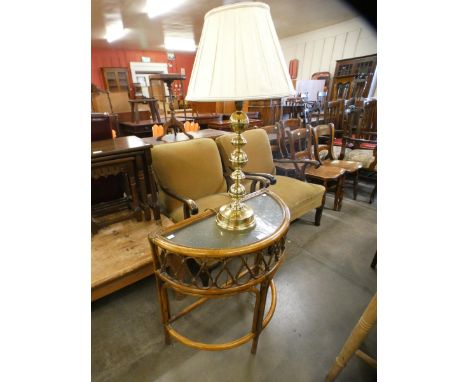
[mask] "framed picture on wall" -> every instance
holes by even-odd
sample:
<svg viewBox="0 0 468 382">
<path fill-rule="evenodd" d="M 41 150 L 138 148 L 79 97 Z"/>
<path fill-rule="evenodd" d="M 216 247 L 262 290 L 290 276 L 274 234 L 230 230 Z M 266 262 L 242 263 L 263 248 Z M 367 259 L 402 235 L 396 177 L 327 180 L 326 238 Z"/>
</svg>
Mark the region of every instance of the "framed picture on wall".
<svg viewBox="0 0 468 382">
<path fill-rule="evenodd" d="M 175 59 L 175 53 L 171 52 L 167 52 L 167 57 L 168 61 L 174 61 Z"/>
</svg>

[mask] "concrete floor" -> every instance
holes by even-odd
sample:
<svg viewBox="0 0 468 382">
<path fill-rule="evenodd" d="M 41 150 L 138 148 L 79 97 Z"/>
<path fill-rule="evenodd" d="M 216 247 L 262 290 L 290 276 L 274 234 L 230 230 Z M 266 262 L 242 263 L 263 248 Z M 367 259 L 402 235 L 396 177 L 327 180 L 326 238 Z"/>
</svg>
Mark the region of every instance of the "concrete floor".
<svg viewBox="0 0 468 382">
<path fill-rule="evenodd" d="M 92 380 L 96 382 L 125 381 L 192 381 L 322 381 L 346 339 L 376 290 L 376 271 L 369 267 L 377 246 L 376 229 L 377 217 L 375 204 L 366 203 L 372 186 L 362 184 L 357 202 L 350 199 L 347 189 L 341 212 L 336 212 L 327 207 L 324 211 L 320 228 L 309 224 L 305 220 L 313 221 L 314 213 L 310 213 L 292 224 L 288 233 L 287 258 L 275 278 L 278 296 L 276 311 L 269 325 L 261 334 L 256 355 L 250 354 L 250 342 L 232 350 L 217 352 L 197 351 L 174 341 L 169 347 L 165 345 L 154 279 L 150 277 L 98 301 L 92 304 Z M 240 296 L 210 301 L 176 322 L 175 328 L 191 338 L 206 342 L 224 342 L 243 335 L 250 330 L 254 299 L 249 293 Z M 376 371 L 354 356 L 336 381 L 376 381 Z M 361 348 L 375 358 L 377 349 L 376 329 L 374 328 Z M 182 300 L 170 299 L 173 313 L 193 300 L 186 298 Z M 333 196 L 329 194 L 326 205 L 331 207 Z"/>
</svg>

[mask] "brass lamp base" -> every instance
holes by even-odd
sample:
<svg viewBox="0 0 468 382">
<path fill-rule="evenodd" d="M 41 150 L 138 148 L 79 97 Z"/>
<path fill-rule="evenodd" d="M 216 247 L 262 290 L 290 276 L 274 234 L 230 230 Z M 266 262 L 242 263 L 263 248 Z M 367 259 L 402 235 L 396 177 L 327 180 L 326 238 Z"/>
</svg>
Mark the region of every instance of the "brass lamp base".
<svg viewBox="0 0 468 382">
<path fill-rule="evenodd" d="M 232 208 L 230 204 L 225 205 L 221 207 L 216 217 L 216 222 L 218 226 L 224 229 L 229 230 L 238 231 L 245 230 L 254 226 L 255 226 L 255 217 L 252 208 L 242 203 L 241 208 L 237 210 Z"/>
</svg>

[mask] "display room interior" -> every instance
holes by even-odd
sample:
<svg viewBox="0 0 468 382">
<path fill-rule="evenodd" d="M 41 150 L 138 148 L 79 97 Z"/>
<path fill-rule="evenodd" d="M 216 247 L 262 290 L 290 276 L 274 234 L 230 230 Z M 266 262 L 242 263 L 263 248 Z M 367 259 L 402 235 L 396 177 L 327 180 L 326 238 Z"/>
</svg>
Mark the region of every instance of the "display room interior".
<svg viewBox="0 0 468 382">
<path fill-rule="evenodd" d="M 91 372 L 93 381 L 375 381 L 377 377 L 377 46 L 375 3 L 368 6 L 337 0 L 276 0 L 252 2 L 211 0 L 147 0 L 123 1 L 91 0 Z"/>
</svg>

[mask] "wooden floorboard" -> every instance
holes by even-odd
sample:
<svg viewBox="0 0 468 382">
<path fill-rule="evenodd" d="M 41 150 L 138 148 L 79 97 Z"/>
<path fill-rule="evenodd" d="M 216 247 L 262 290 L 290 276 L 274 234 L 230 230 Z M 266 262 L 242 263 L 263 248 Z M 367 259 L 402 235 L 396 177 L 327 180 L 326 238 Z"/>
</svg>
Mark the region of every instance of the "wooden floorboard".
<svg viewBox="0 0 468 382">
<path fill-rule="evenodd" d="M 152 261 L 149 243 L 147 238 L 149 233 L 158 232 L 174 224 L 166 217 L 162 215 L 160 223 L 153 220 L 138 222 L 134 220 L 125 220 L 100 229 L 98 233 L 93 236 L 91 241 L 92 247 L 92 262 L 91 287 L 92 301 L 102 297 L 144 278 L 152 274 Z"/>
</svg>

